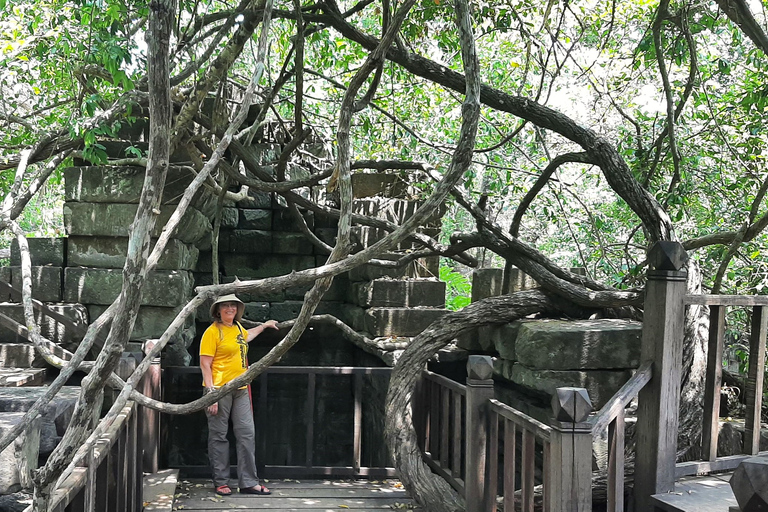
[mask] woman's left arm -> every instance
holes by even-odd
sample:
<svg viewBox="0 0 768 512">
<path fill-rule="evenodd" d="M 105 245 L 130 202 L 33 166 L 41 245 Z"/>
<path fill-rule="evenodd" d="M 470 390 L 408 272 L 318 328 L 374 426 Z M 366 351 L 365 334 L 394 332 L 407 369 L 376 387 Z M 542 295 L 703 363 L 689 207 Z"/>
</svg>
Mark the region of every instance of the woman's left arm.
<svg viewBox="0 0 768 512">
<path fill-rule="evenodd" d="M 249 342 L 256 337 L 266 330 L 267 328 L 278 329 L 276 320 L 269 320 L 256 327 L 247 330 L 247 335 L 246 342 Z"/>
</svg>

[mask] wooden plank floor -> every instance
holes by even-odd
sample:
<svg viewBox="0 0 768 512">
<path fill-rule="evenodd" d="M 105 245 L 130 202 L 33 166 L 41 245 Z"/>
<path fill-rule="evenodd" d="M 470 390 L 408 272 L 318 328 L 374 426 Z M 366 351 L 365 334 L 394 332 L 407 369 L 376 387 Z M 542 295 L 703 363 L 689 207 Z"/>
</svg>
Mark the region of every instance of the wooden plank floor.
<svg viewBox="0 0 768 512">
<path fill-rule="evenodd" d="M 675 492 L 671 493 L 655 495 L 658 507 L 668 512 L 728 512 L 729 507 L 738 505 L 732 492 L 729 482 L 732 472 L 727 473 L 682 478 L 675 484 Z"/>
<path fill-rule="evenodd" d="M 244 511 L 296 511 L 300 512 L 353 510 L 357 512 L 389 510 L 410 510 L 416 507 L 397 480 L 370 481 L 366 480 L 271 480 L 262 482 L 273 492 L 268 496 L 246 495 L 237 493 L 236 488 L 231 496 L 223 497 L 215 495 L 210 479 L 187 479 L 179 481 L 174 502 L 174 510 L 205 512 Z"/>
</svg>

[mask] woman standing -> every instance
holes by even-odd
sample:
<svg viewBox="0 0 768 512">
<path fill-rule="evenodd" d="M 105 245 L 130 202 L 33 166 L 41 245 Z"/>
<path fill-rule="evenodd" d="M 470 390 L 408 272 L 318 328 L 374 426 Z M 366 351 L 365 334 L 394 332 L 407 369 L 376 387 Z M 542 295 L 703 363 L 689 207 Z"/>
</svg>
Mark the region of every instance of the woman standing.
<svg viewBox="0 0 768 512">
<path fill-rule="evenodd" d="M 215 492 L 223 497 L 233 494 L 229 484 L 230 471 L 229 456 L 229 443 L 227 439 L 228 423 L 232 421 L 235 436 L 238 467 L 238 485 L 240 493 L 263 495 L 272 494 L 265 486 L 259 484 L 255 459 L 255 432 L 251 399 L 248 387 L 244 386 L 221 398 L 206 409 L 208 424 L 208 452 L 213 474 Z M 210 311 L 213 322 L 203 335 L 200 346 L 200 364 L 206 393 L 210 393 L 244 373 L 248 367 L 247 351 L 249 342 L 268 328 L 277 329 L 276 321 L 270 320 L 259 326 L 246 330 L 240 323 L 246 305 L 233 294 L 218 297 L 212 305 Z"/>
</svg>

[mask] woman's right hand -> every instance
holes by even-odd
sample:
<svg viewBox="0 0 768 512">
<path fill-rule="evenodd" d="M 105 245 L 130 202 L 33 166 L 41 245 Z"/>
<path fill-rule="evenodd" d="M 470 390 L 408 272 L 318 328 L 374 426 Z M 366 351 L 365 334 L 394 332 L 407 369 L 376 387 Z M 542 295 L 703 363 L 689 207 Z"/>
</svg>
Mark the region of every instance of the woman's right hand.
<svg viewBox="0 0 768 512">
<path fill-rule="evenodd" d="M 218 409 L 218 403 L 213 403 L 213 404 L 207 407 L 206 410 L 207 411 L 209 415 L 217 415 Z"/>
</svg>

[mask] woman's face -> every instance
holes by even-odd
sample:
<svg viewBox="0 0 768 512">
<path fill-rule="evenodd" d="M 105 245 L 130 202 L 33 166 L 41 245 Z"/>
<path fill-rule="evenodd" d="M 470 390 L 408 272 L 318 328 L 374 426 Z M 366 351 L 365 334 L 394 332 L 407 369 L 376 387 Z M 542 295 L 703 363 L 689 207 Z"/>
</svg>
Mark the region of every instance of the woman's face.
<svg viewBox="0 0 768 512">
<path fill-rule="evenodd" d="M 238 310 L 238 302 L 223 302 L 218 307 L 219 315 L 223 323 L 227 324 L 231 324 L 233 323 Z"/>
</svg>

